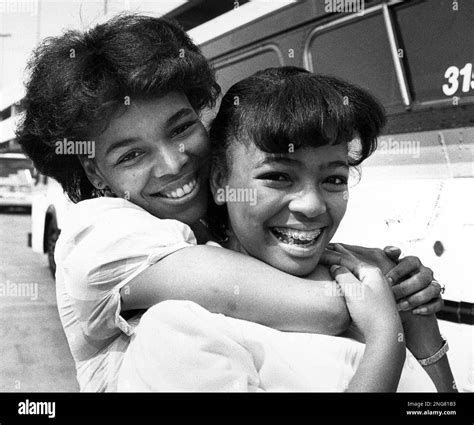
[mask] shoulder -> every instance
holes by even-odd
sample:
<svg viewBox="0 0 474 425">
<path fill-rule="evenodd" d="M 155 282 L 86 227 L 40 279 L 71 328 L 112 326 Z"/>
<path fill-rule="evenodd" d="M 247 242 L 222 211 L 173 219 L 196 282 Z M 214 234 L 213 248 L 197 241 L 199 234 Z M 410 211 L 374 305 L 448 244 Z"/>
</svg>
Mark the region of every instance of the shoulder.
<svg viewBox="0 0 474 425">
<path fill-rule="evenodd" d="M 123 198 L 110 198 L 104 197 L 82 201 L 72 206 L 68 211 L 62 232 L 69 233 L 77 233 L 88 227 L 95 226 L 113 227 L 117 230 L 151 226 L 151 230 L 156 227 L 160 227 L 161 230 L 166 229 L 182 231 L 186 233 L 192 233 L 191 229 L 185 224 L 176 220 L 158 218 L 139 206 Z"/>
<path fill-rule="evenodd" d="M 108 286 L 119 283 L 148 263 L 153 263 L 179 249 L 197 244 L 192 230 L 187 225 L 176 220 L 163 220 L 155 217 L 143 209 L 123 199 L 115 198 L 104 198 L 80 202 L 71 208 L 56 245 L 55 256 L 58 277 L 67 281 L 76 289 L 81 286 L 104 284 Z"/>
<path fill-rule="evenodd" d="M 110 249 L 115 250 L 122 244 L 132 252 L 135 248 L 144 247 L 170 246 L 181 242 L 196 244 L 195 236 L 189 226 L 176 220 L 160 219 L 154 216 L 142 208 L 122 198 L 99 198 L 79 202 L 70 208 L 60 234 L 56 249 L 60 257 L 81 247 L 97 252 L 105 252 Z"/>
</svg>

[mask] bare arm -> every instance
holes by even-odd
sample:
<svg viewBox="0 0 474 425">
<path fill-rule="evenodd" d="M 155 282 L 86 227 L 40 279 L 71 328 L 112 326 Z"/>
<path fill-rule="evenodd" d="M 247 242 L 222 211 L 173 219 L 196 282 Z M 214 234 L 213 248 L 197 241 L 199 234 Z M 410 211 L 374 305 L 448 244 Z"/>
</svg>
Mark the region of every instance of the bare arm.
<svg viewBox="0 0 474 425">
<path fill-rule="evenodd" d="M 418 258 L 412 256 L 403 258 L 397 266 L 386 257 L 381 250 L 347 245 L 343 245 L 365 261 L 375 264 L 393 281 L 392 291 L 398 304 L 405 334 L 407 347 L 418 359 L 427 358 L 439 350 L 443 342 L 440 335 L 436 317 L 433 313 L 440 310 L 443 303 L 440 297 L 440 285 L 433 281 L 433 272 L 422 264 Z M 424 368 L 439 391 L 444 392 L 457 391 L 447 357 L 445 356 L 437 362 Z M 336 252 L 325 256 L 333 262 L 339 261 Z M 423 311 L 419 314 L 415 313 L 410 309 L 415 308 Z M 406 302 L 406 307 L 401 303 Z"/>
<path fill-rule="evenodd" d="M 429 357 L 438 351 L 441 347 L 443 343 L 439 330 L 437 320 L 435 315 L 423 316 L 412 315 L 404 324 L 407 346 L 416 358 L 420 359 Z M 438 392 L 457 392 L 453 375 L 449 363 L 447 354 L 435 363 L 424 368 L 437 388 Z"/>
<path fill-rule="evenodd" d="M 363 357 L 348 387 L 348 392 L 394 392 L 397 388 L 406 354 L 402 324 L 387 280 L 379 269 L 361 261 L 357 257 L 341 246 L 335 248 L 341 255 L 339 260 L 341 265 L 335 265 L 331 267 L 331 271 L 344 294 L 350 314 L 358 328 L 362 331 L 366 344 Z"/>
<path fill-rule="evenodd" d="M 141 273 L 121 289 L 122 311 L 138 309 L 146 309 L 164 300 L 186 300 L 193 301 L 212 312 L 259 323 L 284 331 L 321 333 L 331 335 L 338 334 L 346 329 L 350 321 L 344 298 L 335 296 L 325 285 L 332 280 L 324 268 L 318 268 L 311 276 L 301 278 L 289 275 L 251 257 L 225 249 L 209 246 L 200 245 L 182 249 L 164 258 Z"/>
<path fill-rule="evenodd" d="M 363 357 L 348 387 L 348 392 L 396 392 L 406 354 L 405 345 L 398 342 L 398 331 L 378 336 L 374 338 L 366 340 L 366 346 Z M 400 326 L 400 332 L 402 331 Z"/>
</svg>

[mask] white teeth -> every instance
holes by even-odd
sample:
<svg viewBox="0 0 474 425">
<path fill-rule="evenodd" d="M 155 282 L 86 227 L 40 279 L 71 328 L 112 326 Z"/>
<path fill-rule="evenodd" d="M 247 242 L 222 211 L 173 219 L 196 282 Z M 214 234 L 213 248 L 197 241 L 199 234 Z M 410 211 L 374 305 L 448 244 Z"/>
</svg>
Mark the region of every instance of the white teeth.
<svg viewBox="0 0 474 425">
<path fill-rule="evenodd" d="M 162 193 L 162 196 L 169 198 L 180 198 L 188 194 L 193 190 L 197 183 L 196 179 L 193 179 L 193 180 L 183 185 L 182 187 L 167 193 Z"/>
<path fill-rule="evenodd" d="M 310 231 L 296 231 L 293 229 L 286 228 L 280 227 L 276 227 L 275 230 L 280 233 L 293 239 L 297 239 L 303 241 L 309 241 L 315 239 L 321 233 L 322 229 L 317 229 Z"/>
<path fill-rule="evenodd" d="M 192 187 L 188 184 L 185 184 L 183 187 L 184 193 L 187 194 L 191 192 L 192 191 Z"/>
</svg>

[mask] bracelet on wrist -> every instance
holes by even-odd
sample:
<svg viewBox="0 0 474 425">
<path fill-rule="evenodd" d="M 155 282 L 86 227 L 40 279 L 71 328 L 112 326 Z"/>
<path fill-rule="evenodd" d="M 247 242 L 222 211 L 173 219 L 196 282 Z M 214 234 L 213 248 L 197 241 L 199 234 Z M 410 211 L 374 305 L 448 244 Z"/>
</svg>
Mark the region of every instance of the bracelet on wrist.
<svg viewBox="0 0 474 425">
<path fill-rule="evenodd" d="M 443 341 L 443 344 L 439 350 L 432 355 L 426 358 L 422 359 L 417 359 L 420 364 L 424 367 L 431 365 L 435 363 L 440 360 L 443 356 L 445 356 L 449 349 L 448 341 L 442 335 L 441 337 Z"/>
</svg>

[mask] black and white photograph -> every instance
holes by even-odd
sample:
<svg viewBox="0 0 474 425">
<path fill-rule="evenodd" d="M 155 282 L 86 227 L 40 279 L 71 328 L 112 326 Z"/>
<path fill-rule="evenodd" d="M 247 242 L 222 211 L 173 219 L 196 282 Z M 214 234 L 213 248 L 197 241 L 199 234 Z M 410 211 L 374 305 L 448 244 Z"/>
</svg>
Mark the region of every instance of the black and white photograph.
<svg viewBox="0 0 474 425">
<path fill-rule="evenodd" d="M 384 416 L 416 421 L 440 419 L 444 423 L 474 423 L 474 412 L 469 394 L 474 392 L 474 161 L 474 0 L 0 0 L 0 405 L 0 422 L 55 420 L 76 415 L 93 416 L 93 404 L 106 416 L 155 416 L 154 405 L 171 415 L 242 415 L 254 408 L 260 414 L 326 416 Z"/>
</svg>

